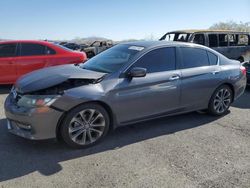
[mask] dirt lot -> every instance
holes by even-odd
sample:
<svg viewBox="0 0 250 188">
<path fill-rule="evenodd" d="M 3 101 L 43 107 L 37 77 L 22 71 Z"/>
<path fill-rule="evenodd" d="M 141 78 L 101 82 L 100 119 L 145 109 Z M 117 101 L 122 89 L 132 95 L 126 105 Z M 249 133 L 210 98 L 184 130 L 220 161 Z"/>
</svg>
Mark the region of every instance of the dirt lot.
<svg viewBox="0 0 250 188">
<path fill-rule="evenodd" d="M 29 141 L 15 136 L 8 133 L 5 125 L 6 121 L 3 111 L 3 103 L 9 88 L 3 87 L 0 92 L 0 187 L 114 187 L 224 187 L 228 188 L 233 187 L 250 187 L 250 92 L 249 88 L 245 93 L 238 101 L 234 103 L 229 114 L 224 117 L 219 118 L 193 113 L 174 117 L 170 117 L 118 129 L 107 136 L 104 142 L 95 147 L 84 150 L 72 150 L 63 145 L 53 140 L 38 142 Z"/>
</svg>

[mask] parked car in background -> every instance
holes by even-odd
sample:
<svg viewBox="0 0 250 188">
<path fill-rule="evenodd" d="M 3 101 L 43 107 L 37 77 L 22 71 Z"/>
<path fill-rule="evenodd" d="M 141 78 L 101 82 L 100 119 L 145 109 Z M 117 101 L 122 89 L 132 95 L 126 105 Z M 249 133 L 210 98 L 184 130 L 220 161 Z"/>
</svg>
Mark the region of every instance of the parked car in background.
<svg viewBox="0 0 250 188">
<path fill-rule="evenodd" d="M 174 31 L 166 33 L 160 40 L 172 41 L 189 42 L 207 46 L 219 52 L 227 57 L 231 59 L 239 60 L 240 62 L 249 61 L 250 59 L 250 34 L 247 32 L 225 31 L 221 30 L 181 30 L 177 31 Z"/>
<path fill-rule="evenodd" d="M 78 65 L 66 65 L 48 68 L 28 74 L 17 81 L 5 103 L 5 113 L 8 120 L 8 128 L 11 133 L 30 139 L 45 139 L 59 137 L 72 147 L 83 148 L 97 143 L 107 134 L 108 130 L 133 123 L 160 117 L 206 109 L 210 114 L 219 116 L 226 114 L 229 107 L 245 90 L 246 82 L 245 68 L 237 61 L 229 59 L 217 52 L 204 46 L 186 43 L 156 41 L 152 42 L 138 42 L 119 44 L 90 59 L 86 63 Z"/>
<path fill-rule="evenodd" d="M 97 41 L 93 42 L 90 46 L 87 47 L 82 49 L 82 51 L 84 51 L 87 55 L 88 58 L 91 58 L 100 53 L 113 46 L 113 42 L 110 40 L 106 40 L 104 41 Z"/>
<path fill-rule="evenodd" d="M 75 51 L 78 50 L 80 50 L 81 47 L 79 47 L 81 46 L 75 43 L 66 43 L 61 45 Z"/>
<path fill-rule="evenodd" d="M 44 41 L 7 41 L 3 42 L 0 42 L 0 84 L 12 84 L 21 76 L 32 71 L 46 67 L 65 64 L 73 64 L 80 63 L 84 62 L 87 58 L 85 53 L 74 52 L 59 45 Z"/>
<path fill-rule="evenodd" d="M 243 65 L 246 69 L 247 81 L 247 83 L 250 87 L 250 61 L 248 62 L 244 62 Z"/>
</svg>

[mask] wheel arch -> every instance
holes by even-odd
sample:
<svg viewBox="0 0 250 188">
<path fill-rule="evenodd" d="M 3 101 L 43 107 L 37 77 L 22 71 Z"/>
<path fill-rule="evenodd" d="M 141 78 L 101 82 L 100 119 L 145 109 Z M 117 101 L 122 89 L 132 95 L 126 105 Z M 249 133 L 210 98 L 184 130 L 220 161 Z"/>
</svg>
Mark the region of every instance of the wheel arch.
<svg viewBox="0 0 250 188">
<path fill-rule="evenodd" d="M 116 128 L 115 123 L 116 125 L 116 120 L 113 112 L 110 106 L 106 103 L 105 102 L 96 100 L 97 101 L 90 101 L 81 103 L 75 106 L 67 111 L 66 110 L 60 118 L 57 124 L 56 129 L 56 137 L 58 140 L 62 140 L 61 138 L 60 129 L 63 121 L 69 112 L 74 109 L 84 104 L 97 104 L 103 107 L 107 112 L 109 116 L 110 122 L 109 132 L 110 130 L 114 130 Z"/>
<path fill-rule="evenodd" d="M 235 94 L 235 90 L 234 86 L 230 83 L 225 83 L 221 85 L 227 85 L 232 91 L 232 96 L 233 94 L 232 101 L 233 102 L 234 102 Z"/>
<path fill-rule="evenodd" d="M 232 91 L 233 98 L 232 96 L 232 102 L 234 102 L 235 93 L 235 89 L 233 85 L 234 84 L 228 83 L 230 82 L 226 82 L 221 84 L 217 87 L 216 88 L 213 93 L 220 87 L 224 85 L 228 86 Z"/>
</svg>

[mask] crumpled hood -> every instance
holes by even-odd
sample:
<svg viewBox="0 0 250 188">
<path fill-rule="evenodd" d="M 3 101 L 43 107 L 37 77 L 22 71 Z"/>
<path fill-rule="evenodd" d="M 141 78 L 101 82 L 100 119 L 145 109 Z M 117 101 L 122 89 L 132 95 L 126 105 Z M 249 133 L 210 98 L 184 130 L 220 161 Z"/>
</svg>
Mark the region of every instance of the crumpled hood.
<svg viewBox="0 0 250 188">
<path fill-rule="evenodd" d="M 60 65 L 62 66 L 57 66 L 46 68 L 39 70 L 35 71 L 25 75 L 18 79 L 15 85 L 17 92 L 22 93 L 27 93 L 36 91 L 44 89 L 55 86 L 70 79 L 83 79 L 96 80 L 102 78 L 106 73 L 97 72 L 84 69 L 83 69 L 78 66 L 72 65 Z"/>
</svg>

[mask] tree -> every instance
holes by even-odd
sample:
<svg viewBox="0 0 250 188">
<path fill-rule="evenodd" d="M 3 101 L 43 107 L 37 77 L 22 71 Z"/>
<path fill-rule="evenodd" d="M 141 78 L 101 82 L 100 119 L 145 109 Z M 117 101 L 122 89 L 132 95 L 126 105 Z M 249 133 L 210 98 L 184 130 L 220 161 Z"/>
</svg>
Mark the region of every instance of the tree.
<svg viewBox="0 0 250 188">
<path fill-rule="evenodd" d="M 241 22 L 238 23 L 233 21 L 230 21 L 226 22 L 220 22 L 213 25 L 208 29 L 219 30 L 230 30 L 237 31 L 250 32 L 250 22 L 245 22 L 247 23 Z"/>
</svg>

